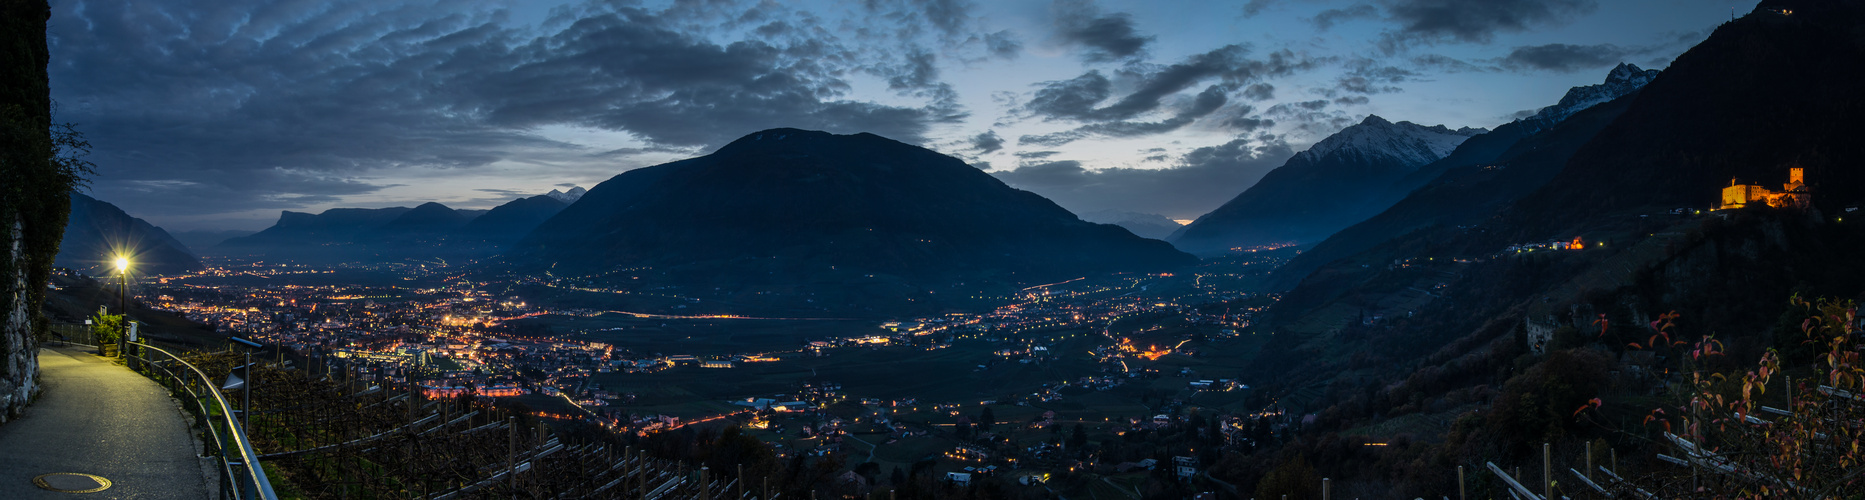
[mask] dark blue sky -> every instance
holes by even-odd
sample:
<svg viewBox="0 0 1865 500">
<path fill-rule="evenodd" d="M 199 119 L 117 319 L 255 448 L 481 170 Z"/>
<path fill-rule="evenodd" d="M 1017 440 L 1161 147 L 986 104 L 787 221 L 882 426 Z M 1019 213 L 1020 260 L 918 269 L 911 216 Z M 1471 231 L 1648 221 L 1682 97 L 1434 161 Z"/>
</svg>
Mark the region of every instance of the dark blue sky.
<svg viewBox="0 0 1865 500">
<path fill-rule="evenodd" d="M 800 2 L 709 0 L 642 2 L 144 0 L 136 2 L 55 2 L 51 32 L 53 92 L 61 121 L 75 122 L 95 146 L 93 195 L 171 229 L 259 229 L 283 210 L 314 211 L 340 206 L 380 207 L 438 201 L 460 208 L 482 208 L 563 185 L 592 185 L 622 171 L 704 153 L 748 132 L 779 126 L 880 134 L 961 157 L 1078 212 L 1117 208 L 1190 219 L 1224 202 L 1295 152 L 1368 114 L 1432 125 L 1492 127 L 1557 100 L 1567 87 L 1596 83 L 1619 61 L 1661 69 L 1731 14 L 1750 11 L 1754 0 L 1251 0 L 1232 2 L 1073 0 L 1015 2 L 881 0 Z"/>
</svg>

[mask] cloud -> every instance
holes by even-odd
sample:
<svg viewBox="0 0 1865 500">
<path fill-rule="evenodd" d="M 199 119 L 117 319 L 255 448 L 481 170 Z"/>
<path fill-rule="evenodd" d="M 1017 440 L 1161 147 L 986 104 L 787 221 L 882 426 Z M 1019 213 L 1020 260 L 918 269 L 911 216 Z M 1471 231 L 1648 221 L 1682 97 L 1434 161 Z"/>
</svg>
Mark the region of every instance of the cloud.
<svg viewBox="0 0 1865 500">
<path fill-rule="evenodd" d="M 971 26 L 973 19 L 971 15 L 972 3 L 964 0 L 864 0 L 863 4 L 869 12 L 881 14 L 891 18 L 900 27 L 915 31 L 921 26 L 930 26 L 938 31 L 941 35 L 951 38 L 961 38 Z"/>
<path fill-rule="evenodd" d="M 1157 134 L 1176 130 L 1190 124 L 1195 120 L 1216 111 L 1228 101 L 1223 87 L 1214 85 L 1207 88 L 1182 106 L 1175 115 L 1159 122 L 1114 121 L 1088 124 L 1068 131 L 1039 135 L 1024 135 L 1019 138 L 1019 144 L 1031 144 L 1048 147 L 1052 147 L 1095 136 L 1130 137 Z"/>
<path fill-rule="evenodd" d="M 1290 129 L 1318 139 L 1332 134 L 1356 121 L 1353 117 L 1340 110 L 1326 110 L 1331 102 L 1325 98 L 1316 100 L 1280 103 L 1265 110 L 1263 115 L 1277 120 Z"/>
<path fill-rule="evenodd" d="M 947 34 L 955 35 L 961 32 L 969 21 L 970 3 L 962 0 L 921 0 L 917 1 L 929 22 Z"/>
<path fill-rule="evenodd" d="M 878 134 L 909 142 L 924 142 L 928 129 L 966 116 L 952 87 L 940 80 L 935 53 L 912 44 L 853 43 L 809 13 L 792 12 L 778 3 L 674 2 L 662 11 L 596 2 L 561 7 L 539 26 L 516 26 L 495 2 L 260 1 L 231 4 L 156 0 L 117 4 L 58 2 L 48 27 L 54 97 L 63 103 L 58 119 L 77 123 L 95 146 L 98 196 L 143 214 L 231 213 L 297 208 L 378 193 L 398 179 L 434 175 L 435 171 L 486 172 L 520 163 L 568 177 L 643 165 L 633 158 L 668 158 L 671 153 L 703 151 L 753 131 L 780 126 Z M 966 1 L 911 2 L 917 20 L 941 31 L 966 26 Z M 625 137 L 634 144 L 599 149 L 551 139 L 537 131 L 548 126 L 597 129 Z M 908 98 L 876 102 L 852 98 L 851 74 L 876 71 L 893 91 Z"/>
<path fill-rule="evenodd" d="M 1227 125 L 1235 129 L 1245 132 L 1252 132 L 1272 127 L 1277 123 L 1273 120 L 1257 116 L 1242 116 L 1240 115 L 1227 121 Z"/>
<path fill-rule="evenodd" d="M 1069 80 L 1045 82 L 1025 105 L 1025 109 L 1049 119 L 1070 119 L 1085 120 L 1098 119 L 1095 105 L 1111 96 L 1113 83 L 1099 71 L 1095 70 Z"/>
<path fill-rule="evenodd" d="M 1319 29 L 1325 31 L 1338 24 L 1349 20 L 1375 18 L 1379 17 L 1379 11 L 1374 5 L 1359 3 L 1340 9 L 1329 9 L 1319 12 L 1311 21 Z"/>
<path fill-rule="evenodd" d="M 1272 0 L 1250 0 L 1242 7 L 1242 15 L 1246 18 L 1250 18 L 1260 14 L 1269 6 Z"/>
<path fill-rule="evenodd" d="M 1494 71 L 1498 68 L 1482 66 L 1440 54 L 1424 54 L 1410 58 L 1410 62 L 1413 66 L 1436 73 L 1451 74 L 1469 72 L 1483 72 Z"/>
<path fill-rule="evenodd" d="M 501 196 L 507 198 L 529 196 L 529 194 L 525 192 L 507 189 L 483 188 L 474 189 L 473 191 L 484 192 Z"/>
<path fill-rule="evenodd" d="M 1125 121 L 1162 109 L 1168 97 L 1215 79 L 1216 90 L 1208 86 L 1198 97 L 1192 109 L 1214 102 L 1220 106 L 1231 90 L 1250 84 L 1245 90 L 1245 96 L 1269 96 L 1274 88 L 1266 85 L 1259 87 L 1251 83 L 1316 67 L 1321 61 L 1300 56 L 1288 50 L 1275 51 L 1260 59 L 1247 58 L 1249 49 L 1241 45 L 1229 45 L 1189 57 L 1185 61 L 1157 68 L 1124 69 L 1116 73 L 1133 91 L 1104 106 L 1099 105 L 1113 97 L 1114 81 L 1096 69 L 1069 80 L 1042 83 L 1022 109 L 1046 120 L 1103 121 Z"/>
<path fill-rule="evenodd" d="M 1105 62 L 1134 58 L 1143 54 L 1146 47 L 1155 37 L 1139 33 L 1130 14 L 1125 13 L 1101 14 L 1100 9 L 1092 0 L 1055 0 L 1051 7 L 1055 17 L 1055 28 L 1058 39 L 1065 43 L 1081 47 L 1083 59 L 1090 62 Z"/>
<path fill-rule="evenodd" d="M 1230 45 L 1185 58 L 1182 62 L 1164 66 L 1130 65 L 1114 72 L 1112 77 L 1093 69 L 1071 80 L 1044 82 L 1018 110 L 1046 121 L 1070 121 L 1084 123 L 1074 128 L 1050 133 L 1020 135 L 1018 144 L 1054 147 L 1093 137 L 1138 137 L 1180 130 L 1207 116 L 1218 115 L 1206 122 L 1243 133 L 1275 125 L 1275 120 L 1247 116 L 1253 108 L 1241 104 L 1229 107 L 1233 94 L 1252 100 L 1273 99 L 1275 87 L 1260 80 L 1310 69 L 1335 59 L 1306 57 L 1285 49 L 1272 52 L 1261 58 L 1250 58 L 1248 46 Z M 1364 64 L 1357 71 L 1365 93 L 1397 90 L 1389 87 L 1373 87 L 1378 82 L 1402 80 L 1410 72 Z M 1124 96 L 1114 97 L 1115 87 L 1133 89 Z M 1201 84 L 1205 87 L 1194 96 L 1182 93 Z"/>
<path fill-rule="evenodd" d="M 1275 87 L 1271 84 L 1267 83 L 1259 83 L 1250 85 L 1244 89 L 1243 96 L 1248 99 L 1256 101 L 1262 101 L 1274 98 Z"/>
<path fill-rule="evenodd" d="M 1405 81 L 1409 78 L 1417 76 L 1416 72 L 1395 66 L 1382 65 L 1380 61 L 1368 58 L 1356 58 L 1349 61 L 1346 66 L 1348 71 L 1337 79 L 1335 88 L 1342 91 L 1361 94 L 1372 94 L 1398 92 L 1402 89 L 1393 85 Z"/>
<path fill-rule="evenodd" d="M 1624 48 L 1614 44 L 1578 45 L 1556 43 L 1536 46 L 1517 46 L 1509 54 L 1498 61 L 1501 66 L 1516 71 L 1536 70 L 1568 73 L 1615 65 L 1630 56 L 1640 54 L 1641 50 Z"/>
<path fill-rule="evenodd" d="M 1023 46 L 1020 40 L 1009 30 L 1002 30 L 985 35 L 983 39 L 988 52 L 993 56 L 1005 59 L 1014 59 L 1021 53 Z"/>
<path fill-rule="evenodd" d="M 974 136 L 969 140 L 971 148 L 981 154 L 994 152 L 1002 149 L 1004 145 L 1004 140 L 993 131 L 987 131 Z"/>
<path fill-rule="evenodd" d="M 1232 198 L 1293 155 L 1292 147 L 1275 136 L 1263 134 L 1255 137 L 1240 138 L 1221 145 L 1198 148 L 1179 157 L 1172 167 L 1157 169 L 1135 168 L 1087 169 L 1078 161 L 1066 160 L 1031 164 L 1012 170 L 992 173 L 1010 185 L 1038 193 L 1077 213 L 1105 210 L 1119 210 L 1161 214 L 1177 218 L 1193 218 L 1211 210 Z"/>
<path fill-rule="evenodd" d="M 1382 0 L 1388 19 L 1398 25 L 1397 30 L 1383 35 L 1382 47 L 1389 53 L 1403 50 L 1411 45 L 1451 42 L 1487 44 L 1499 33 L 1524 32 L 1540 26 L 1559 25 L 1592 12 L 1597 8 L 1596 0 Z"/>
</svg>

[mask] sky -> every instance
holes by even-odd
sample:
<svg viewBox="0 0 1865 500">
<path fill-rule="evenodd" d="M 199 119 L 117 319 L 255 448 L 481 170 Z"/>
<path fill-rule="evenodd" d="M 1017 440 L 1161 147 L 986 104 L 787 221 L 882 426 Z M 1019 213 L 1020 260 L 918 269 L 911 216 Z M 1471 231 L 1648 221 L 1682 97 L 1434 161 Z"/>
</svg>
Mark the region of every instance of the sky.
<svg viewBox="0 0 1865 500">
<path fill-rule="evenodd" d="M 745 134 L 776 127 L 873 133 L 955 156 L 1078 213 L 1117 209 L 1190 220 L 1218 206 L 1309 145 L 1372 114 L 1394 121 L 1491 128 L 1553 103 L 1570 87 L 1599 83 L 1618 62 L 1659 69 L 1755 0 L 1067 0 L 587 1 L 205 0 L 55 1 L 48 27 L 55 120 L 73 124 L 92 145 L 90 194 L 171 231 L 263 229 L 285 211 L 317 212 L 334 207 L 412 206 L 434 200 L 455 208 L 490 208 L 514 198 L 598 183 L 624 171 L 705 154 Z"/>
</svg>

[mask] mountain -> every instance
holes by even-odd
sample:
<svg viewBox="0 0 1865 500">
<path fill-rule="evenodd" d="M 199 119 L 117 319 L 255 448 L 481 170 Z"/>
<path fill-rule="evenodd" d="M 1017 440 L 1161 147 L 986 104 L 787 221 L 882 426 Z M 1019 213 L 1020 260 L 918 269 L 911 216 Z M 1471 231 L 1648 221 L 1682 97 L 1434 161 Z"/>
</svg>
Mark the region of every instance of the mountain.
<svg viewBox="0 0 1865 500">
<path fill-rule="evenodd" d="M 505 258 L 514 265 L 553 269 L 556 275 L 605 273 L 618 268 L 655 268 L 654 280 L 675 284 L 841 286 L 842 280 L 893 278 L 912 286 L 936 286 L 975 280 L 1032 283 L 1109 271 L 1159 271 L 1192 264 L 1196 260 L 1163 242 L 1137 237 L 1119 227 L 1085 222 L 1042 196 L 1012 188 L 955 158 L 871 134 L 841 135 L 793 129 L 773 129 L 747 135 L 705 156 L 625 172 L 602 183 L 528 235 Z"/>
<path fill-rule="evenodd" d="M 1394 186 L 1403 195 L 1432 181 L 1451 168 L 1492 163 L 1520 140 L 1552 128 L 1578 112 L 1619 98 L 1637 91 L 1659 74 L 1660 70 L 1645 70 L 1628 63 L 1622 63 L 1609 71 L 1603 83 L 1570 88 L 1556 104 L 1542 108 L 1529 117 L 1515 120 L 1467 140 L 1449 155 L 1408 175 Z"/>
<path fill-rule="evenodd" d="M 1523 230 L 1519 237 L 1567 234 L 1606 221 L 1683 207 L 1709 208 L 1719 203 L 1720 190 L 1735 180 L 1779 188 L 1790 167 L 1803 167 L 1816 207 L 1830 214 L 1865 196 L 1865 142 L 1859 141 L 1865 100 L 1856 89 L 1865 78 L 1865 66 L 1856 63 L 1865 55 L 1865 41 L 1855 28 L 1833 20 L 1855 18 L 1865 7 L 1856 1 L 1763 1 L 1754 13 L 1720 27 L 1713 36 L 1676 59 L 1664 73 L 1651 81 L 1624 115 L 1576 153 L 1560 176 L 1524 199 L 1507 216 Z"/>
<path fill-rule="evenodd" d="M 192 249 L 204 249 L 214 247 L 228 239 L 255 234 L 258 231 L 246 230 L 189 230 L 172 232 L 172 236 Z"/>
<path fill-rule="evenodd" d="M 1235 198 L 1176 232 L 1168 240 L 1182 250 L 1200 254 L 1218 253 L 1234 247 L 1312 243 L 1384 209 L 1404 195 L 1393 190 L 1392 185 L 1422 167 L 1451 153 L 1460 143 L 1487 130 L 1467 128 L 1453 130 L 1441 125 L 1429 127 L 1402 121 L 1394 123 L 1371 114 L 1360 123 L 1346 128 L 1293 157 Z"/>
<path fill-rule="evenodd" d="M 73 191 L 70 195 L 71 211 L 54 265 L 68 268 L 99 276 L 115 274 L 113 257 L 122 253 L 132 258 L 134 274 L 182 274 L 203 269 L 202 263 L 194 253 L 164 230 L 138 218 L 132 217 L 114 205 Z"/>
<path fill-rule="evenodd" d="M 333 208 L 318 214 L 288 211 L 282 211 L 279 219 L 273 226 L 252 235 L 228 239 L 215 247 L 216 251 L 226 253 L 252 254 L 285 258 L 304 258 L 320 260 L 361 258 L 367 251 L 356 246 L 356 241 L 374 230 L 395 221 L 412 210 L 406 206 L 375 209 L 353 208 Z"/>
<path fill-rule="evenodd" d="M 568 192 L 563 192 L 555 189 L 543 195 L 561 202 L 567 205 L 575 202 L 585 194 L 587 190 L 579 186 L 571 188 Z"/>
<path fill-rule="evenodd" d="M 1141 237 L 1155 239 L 1164 239 L 1183 226 L 1177 222 L 1158 214 L 1141 213 L 1113 210 L 1104 210 L 1080 214 L 1082 220 L 1089 222 L 1118 225 Z"/>
<path fill-rule="evenodd" d="M 1659 73 L 1655 70 L 1644 70 L 1623 63 L 1611 71 L 1603 84 L 1571 88 L 1558 104 L 1546 107 L 1531 117 L 1517 120 L 1465 141 L 1453 153 L 1399 182 L 1398 188 L 1412 191 L 1383 212 L 1339 231 L 1275 271 L 1271 288 L 1287 289 L 1331 261 L 1356 254 L 1406 233 L 1432 225 L 1463 226 L 1478 222 L 1541 185 L 1558 173 L 1578 148 L 1590 140 L 1629 106 L 1629 98 Z M 1431 182 L 1414 190 L 1410 184 L 1427 172 L 1436 177 Z"/>
<path fill-rule="evenodd" d="M 570 197 L 572 201 L 563 201 L 566 195 L 555 190 L 544 195 L 516 199 L 494 208 L 468 222 L 459 232 L 463 238 L 484 242 L 501 247 L 514 243 L 546 220 L 560 212 L 585 192 L 580 187 L 572 190 L 575 196 Z"/>
<path fill-rule="evenodd" d="M 1564 120 L 1575 113 L 1613 100 L 1641 89 L 1660 74 L 1659 70 L 1644 70 L 1633 64 L 1621 63 L 1609 72 L 1604 83 L 1570 88 L 1555 105 L 1542 108 L 1537 113 L 1519 121 L 1534 125 L 1539 129 L 1545 129 Z"/>
<path fill-rule="evenodd" d="M 1865 298 L 1865 228 L 1848 219 L 1865 198 L 1865 120 L 1865 95 L 1856 91 L 1865 74 L 1864 2 L 1767 0 L 1747 15 L 1721 26 L 1636 92 L 1576 113 L 1547 132 L 1523 141 L 1514 160 L 1503 160 L 1504 169 L 1475 173 L 1454 170 L 1410 200 L 1463 204 L 1455 199 L 1507 185 L 1521 196 L 1491 199 L 1475 213 L 1418 228 L 1322 265 L 1272 305 L 1258 328 L 1275 334 L 1250 369 L 1288 388 L 1357 380 L 1407 381 L 1378 389 L 1389 404 L 1329 409 L 1326 397 L 1291 403 L 1362 426 L 1371 414 L 1402 419 L 1420 409 L 1393 407 L 1483 386 L 1518 392 L 1534 386 L 1507 380 L 1553 358 L 1532 350 L 1603 353 L 1608 371 L 1651 334 L 1650 321 L 1669 311 L 1681 315 L 1679 332 L 1691 341 L 1712 334 L 1731 360 L 1758 359 L 1766 349 L 1805 350 L 1788 297 Z M 1733 178 L 1778 189 L 1791 168 L 1802 168 L 1813 199 L 1808 207 L 1767 207 L 1711 211 Z M 1570 398 L 1514 411 L 1565 415 L 1580 404 Z M 1541 182 L 1502 184 L 1504 173 L 1522 170 L 1548 176 Z M 1548 244 L 1581 239 L 1583 250 Z M 1478 419 L 1501 418 L 1481 409 Z"/>
<path fill-rule="evenodd" d="M 336 208 L 318 214 L 284 211 L 275 225 L 260 232 L 226 239 L 213 248 L 220 252 L 326 262 L 347 261 L 381 261 L 434 258 L 483 258 L 496 254 L 583 195 L 586 191 L 579 187 L 567 192 L 553 190 L 548 194 L 516 199 L 489 210 L 452 208 L 437 202 L 423 203 L 413 208 L 397 207 L 376 209 Z"/>
</svg>

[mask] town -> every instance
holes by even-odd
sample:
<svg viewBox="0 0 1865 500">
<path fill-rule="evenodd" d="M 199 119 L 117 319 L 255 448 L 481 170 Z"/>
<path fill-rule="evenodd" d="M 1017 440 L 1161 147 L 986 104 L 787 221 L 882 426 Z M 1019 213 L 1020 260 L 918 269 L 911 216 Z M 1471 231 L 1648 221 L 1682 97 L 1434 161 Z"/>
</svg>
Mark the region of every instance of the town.
<svg viewBox="0 0 1865 500">
<path fill-rule="evenodd" d="M 1198 420 L 1202 433 L 1219 442 L 1257 434 L 1258 420 L 1276 430 L 1289 423 L 1279 406 L 1251 398 L 1232 356 L 1210 355 L 1251 349 L 1252 336 L 1241 333 L 1276 297 L 1237 293 L 1234 282 L 1278 265 L 1287 255 L 1267 251 L 1187 273 L 1117 274 L 1029 286 L 1002 295 L 994 309 L 885 320 L 774 318 L 715 313 L 681 314 L 680 305 L 695 303 L 676 290 L 578 289 L 578 293 L 681 297 L 671 309 L 643 311 L 555 306 L 508 292 L 538 277 L 509 281 L 481 279 L 446 263 L 359 265 L 318 268 L 286 263 L 221 261 L 198 273 L 149 279 L 134 290 L 151 307 L 180 314 L 224 334 L 276 346 L 317 370 L 337 370 L 364 381 L 413 382 L 430 397 L 483 398 L 516 403 L 543 420 L 591 423 L 617 433 L 644 435 L 692 427 L 735 425 L 776 446 L 781 454 L 849 454 L 852 463 L 871 461 L 907 468 L 930 458 L 960 483 L 968 475 L 1014 471 L 1029 478 L 1060 468 L 1147 469 L 1160 466 L 1149 459 L 1069 452 L 1067 429 L 1106 441 Z M 676 353 L 658 338 L 728 336 L 745 330 L 776 331 L 745 342 L 712 342 Z M 560 286 L 575 279 L 546 277 Z"/>
</svg>

